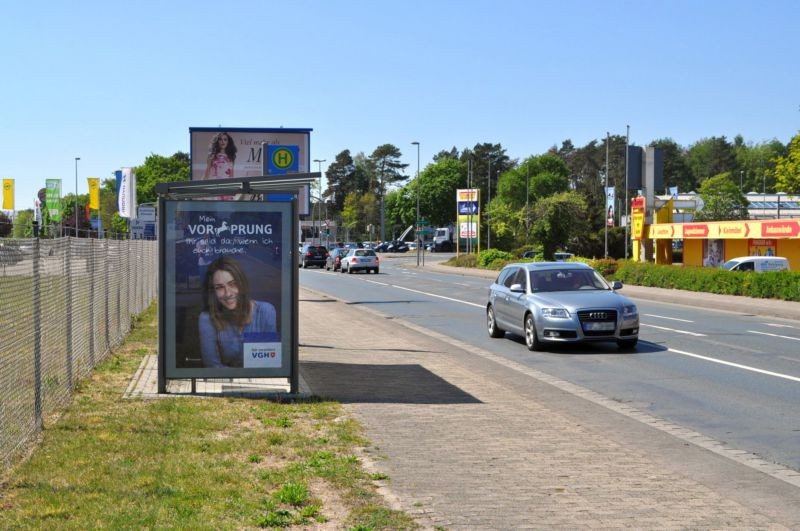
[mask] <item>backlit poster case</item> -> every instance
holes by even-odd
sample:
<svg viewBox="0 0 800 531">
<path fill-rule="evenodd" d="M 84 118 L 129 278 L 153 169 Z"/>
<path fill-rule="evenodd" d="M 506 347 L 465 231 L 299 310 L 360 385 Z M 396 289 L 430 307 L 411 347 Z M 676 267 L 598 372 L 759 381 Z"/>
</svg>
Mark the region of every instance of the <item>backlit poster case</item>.
<svg viewBox="0 0 800 531">
<path fill-rule="evenodd" d="M 310 172 L 310 129 L 293 129 L 279 128 L 257 129 L 235 128 L 190 128 L 191 181 L 227 178 L 257 177 L 264 175 L 264 165 L 267 155 L 264 145 L 290 146 L 298 158 L 292 171 L 300 173 Z"/>
<path fill-rule="evenodd" d="M 291 369 L 291 306 L 290 299 L 291 253 L 284 252 L 284 243 L 291 242 L 291 203 L 210 201 L 166 201 L 165 278 L 165 328 L 166 372 L 167 378 L 209 377 L 289 377 Z"/>
</svg>

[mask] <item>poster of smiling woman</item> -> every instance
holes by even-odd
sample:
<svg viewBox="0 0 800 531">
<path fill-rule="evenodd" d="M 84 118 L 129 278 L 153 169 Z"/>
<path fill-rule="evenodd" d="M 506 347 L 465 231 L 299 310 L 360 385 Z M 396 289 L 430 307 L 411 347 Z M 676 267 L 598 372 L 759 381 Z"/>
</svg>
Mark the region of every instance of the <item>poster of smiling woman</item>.
<svg viewBox="0 0 800 531">
<path fill-rule="evenodd" d="M 291 364 L 290 321 L 290 285 L 291 254 L 283 251 L 284 242 L 291 242 L 291 205 L 287 203 L 212 201 L 166 201 L 164 205 L 165 224 L 164 257 L 164 336 L 166 378 L 211 377 L 289 377 Z"/>
</svg>

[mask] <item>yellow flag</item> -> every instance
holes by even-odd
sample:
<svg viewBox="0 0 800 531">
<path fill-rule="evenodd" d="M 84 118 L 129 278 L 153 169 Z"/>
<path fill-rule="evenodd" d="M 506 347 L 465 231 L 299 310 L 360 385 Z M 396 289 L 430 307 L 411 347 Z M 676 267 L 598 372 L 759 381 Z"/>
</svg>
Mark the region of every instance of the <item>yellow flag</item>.
<svg viewBox="0 0 800 531">
<path fill-rule="evenodd" d="M 99 178 L 93 177 L 87 178 L 89 189 L 89 207 L 92 209 L 99 210 L 100 206 L 99 195 Z"/>
<path fill-rule="evenodd" d="M 14 210 L 14 179 L 3 179 L 3 195 L 2 208 L 6 210 Z"/>
</svg>

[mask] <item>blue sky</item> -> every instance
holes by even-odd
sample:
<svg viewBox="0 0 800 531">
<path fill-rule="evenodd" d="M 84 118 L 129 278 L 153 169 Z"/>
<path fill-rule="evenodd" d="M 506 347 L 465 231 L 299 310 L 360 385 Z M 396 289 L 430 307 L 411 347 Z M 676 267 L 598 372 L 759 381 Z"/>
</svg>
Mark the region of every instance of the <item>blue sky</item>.
<svg viewBox="0 0 800 531">
<path fill-rule="evenodd" d="M 576 146 L 630 129 L 632 143 L 641 145 L 666 136 L 685 146 L 706 137 L 743 135 L 747 142 L 788 141 L 800 130 L 800 3 L 795 0 L 756 1 L 536 1 L 408 0 L 404 2 L 295 0 L 287 2 L 247 1 L 139 1 L 122 4 L 77 0 L 73 2 L 15 2 L 4 6 L 0 29 L 4 66 L 0 139 L 4 147 L 0 177 L 15 179 L 17 209 L 29 208 L 46 178 L 63 178 L 64 194 L 75 191 L 75 160 L 78 156 L 78 192 L 87 193 L 86 177 L 109 178 L 119 167 L 140 165 L 149 154 L 169 155 L 189 149 L 189 127 L 276 127 L 311 128 L 311 159 L 326 159 L 323 169 L 344 149 L 368 154 L 386 142 L 400 147 L 410 175 L 416 172 L 416 147 L 409 143 L 419 141 L 422 168 L 442 149 L 471 147 L 480 142 L 501 143 L 513 159 L 539 154 L 569 138 Z"/>
</svg>

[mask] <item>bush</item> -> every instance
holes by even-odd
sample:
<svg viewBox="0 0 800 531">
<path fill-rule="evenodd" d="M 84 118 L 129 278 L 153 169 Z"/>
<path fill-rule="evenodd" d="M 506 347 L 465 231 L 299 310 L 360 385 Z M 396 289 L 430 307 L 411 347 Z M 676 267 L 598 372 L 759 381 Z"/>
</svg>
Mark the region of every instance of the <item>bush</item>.
<svg viewBox="0 0 800 531">
<path fill-rule="evenodd" d="M 623 260 L 619 260 L 612 277 L 627 284 L 721 294 L 746 296 L 758 298 L 772 298 L 793 301 L 800 301 L 800 273 L 783 271 L 762 273 L 726 271 L 719 268 L 697 267 L 677 267 L 673 265 L 660 265 Z"/>
<path fill-rule="evenodd" d="M 497 250 L 499 249 L 489 249 L 480 252 L 477 257 L 477 263 L 479 267 L 487 269 L 501 269 L 506 264 L 514 260 L 515 259 L 513 254 L 508 252 Z"/>
</svg>

